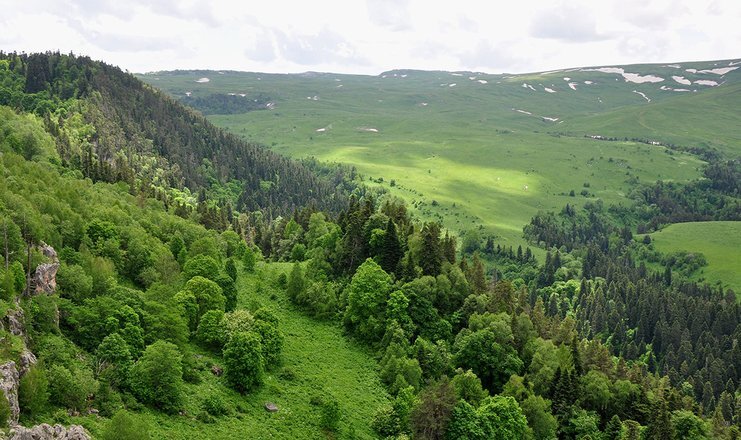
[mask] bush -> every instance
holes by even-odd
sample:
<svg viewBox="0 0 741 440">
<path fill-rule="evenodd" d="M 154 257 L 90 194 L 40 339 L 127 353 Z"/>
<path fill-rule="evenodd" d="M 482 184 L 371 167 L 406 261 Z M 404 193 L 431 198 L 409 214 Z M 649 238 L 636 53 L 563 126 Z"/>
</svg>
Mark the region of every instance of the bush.
<svg viewBox="0 0 741 440">
<path fill-rule="evenodd" d="M 206 396 L 201 403 L 202 409 L 212 416 L 217 417 L 223 416 L 229 414 L 229 409 L 226 403 L 220 394 L 216 392 L 212 392 Z"/>
<path fill-rule="evenodd" d="M 89 370 L 80 368 L 71 371 L 64 367 L 59 365 L 53 365 L 48 369 L 47 374 L 49 382 L 49 397 L 51 402 L 69 409 L 80 411 L 87 407 L 87 400 L 88 396 L 94 394 L 97 389 L 98 385 Z"/>
<path fill-rule="evenodd" d="M 237 332 L 230 339 L 225 346 L 223 352 L 225 368 L 224 375 L 228 383 L 237 390 L 243 393 L 248 391 L 257 386 L 261 385 L 263 381 L 264 369 L 264 361 L 262 351 L 262 347 L 259 335 L 253 332 Z"/>
<path fill-rule="evenodd" d="M 183 384 L 182 373 L 182 355 L 174 344 L 160 340 L 148 346 L 141 357 L 134 365 L 131 370 L 130 380 L 133 393 L 143 402 L 169 413 L 173 413 L 180 409 L 182 402 L 182 388 Z"/>
<path fill-rule="evenodd" d="M 321 404 L 321 413 L 320 426 L 324 429 L 335 432 L 338 428 L 339 423 L 341 416 L 339 404 L 336 399 L 333 398 L 327 399 Z"/>
<path fill-rule="evenodd" d="M 218 350 L 222 348 L 225 342 L 226 336 L 223 326 L 224 312 L 220 310 L 209 310 L 202 316 L 197 328 L 196 335 L 196 339 L 205 347 Z"/>
<path fill-rule="evenodd" d="M 102 440 L 144 440 L 150 438 L 149 425 L 143 420 L 125 410 L 120 410 L 115 414 L 106 427 L 101 436 Z"/>
<path fill-rule="evenodd" d="M 18 404 L 21 409 L 21 414 L 26 417 L 31 417 L 43 413 L 49 400 L 49 382 L 46 377 L 46 372 L 40 365 L 35 365 L 21 378 L 21 382 L 18 388 Z"/>
</svg>

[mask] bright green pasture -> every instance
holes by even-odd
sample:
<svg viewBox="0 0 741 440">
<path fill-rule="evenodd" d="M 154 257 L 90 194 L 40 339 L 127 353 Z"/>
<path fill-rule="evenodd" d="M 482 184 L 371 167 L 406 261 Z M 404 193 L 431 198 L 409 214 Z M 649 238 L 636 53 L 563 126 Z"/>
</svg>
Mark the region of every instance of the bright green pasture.
<svg viewBox="0 0 741 440">
<path fill-rule="evenodd" d="M 673 224 L 651 235 L 652 241 L 657 250 L 666 253 L 678 251 L 701 252 L 706 258 L 708 265 L 696 271 L 693 278 L 711 283 L 722 281 L 725 286 L 733 289 L 741 298 L 741 222 L 724 221 L 726 222 L 700 222 Z"/>
<path fill-rule="evenodd" d="M 161 72 L 140 76 L 144 80 L 179 98 L 189 91 L 194 97 L 217 93 L 260 94 L 271 98 L 274 109 L 235 115 L 210 115 L 210 120 L 236 134 L 293 157 L 311 157 L 353 165 L 367 178 L 383 179 L 382 186 L 415 206 L 413 212 L 423 219 L 440 219 L 450 230 L 459 231 L 482 225 L 487 232 L 497 235 L 503 244 L 523 244 L 521 229 L 538 210 L 560 209 L 566 202 L 578 205 L 597 197 L 608 203 L 630 203 L 625 197 L 633 183 L 697 178 L 702 162 L 691 156 L 668 152 L 666 148 L 639 143 L 595 141 L 583 136 L 593 134 L 647 139 L 690 146 L 707 145 L 738 155 L 739 126 L 739 108 L 737 94 L 741 69 L 722 76 L 709 73 L 688 73 L 686 67 L 700 70 L 729 65 L 725 62 L 685 63 L 679 68 L 666 65 L 624 66 L 626 72 L 664 77 L 662 83 L 630 83 L 617 74 L 578 69 L 520 75 L 495 75 L 479 73 L 400 70 L 371 76 L 312 73 L 289 75 L 215 71 Z M 717 87 L 693 85 L 697 92 L 683 93 L 659 89 L 663 86 L 682 87 L 670 78 L 679 74 L 690 80 L 714 79 L 727 83 Z M 209 78 L 209 82 L 195 82 L 200 78 Z M 636 92 L 645 93 L 650 102 Z M 567 196 L 572 189 L 576 197 Z"/>
</svg>

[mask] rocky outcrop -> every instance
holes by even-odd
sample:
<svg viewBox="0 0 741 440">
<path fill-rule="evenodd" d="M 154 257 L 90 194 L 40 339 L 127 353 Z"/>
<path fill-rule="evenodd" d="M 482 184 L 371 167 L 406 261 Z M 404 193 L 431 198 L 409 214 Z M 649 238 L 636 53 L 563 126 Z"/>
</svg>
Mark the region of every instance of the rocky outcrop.
<svg viewBox="0 0 741 440">
<path fill-rule="evenodd" d="M 82 426 L 76 425 L 72 425 L 68 428 L 58 424 L 52 426 L 48 424 L 43 424 L 28 428 L 20 426 L 15 426 L 9 431 L 9 440 L 91 440 L 90 435 L 86 432 Z"/>
<path fill-rule="evenodd" d="M 17 424 L 20 411 L 18 400 L 18 390 L 20 378 L 16 365 L 14 361 L 8 361 L 0 365 L 0 391 L 4 394 L 0 398 L 6 398 L 9 403 L 11 415 L 10 414 L 9 425 Z"/>
<path fill-rule="evenodd" d="M 23 308 L 19 304 L 17 301 L 16 308 L 8 311 L 5 317 L 4 322 L 4 326 L 7 331 L 16 336 L 20 336 L 25 338 L 25 316 Z"/>
<path fill-rule="evenodd" d="M 32 279 L 31 294 L 34 295 L 38 295 L 43 293 L 48 294 L 53 294 L 56 290 L 56 275 L 60 266 L 58 257 L 56 251 L 50 246 L 42 242 L 39 248 L 43 255 L 51 261 L 51 263 L 43 263 L 38 265 L 35 271 Z"/>
<path fill-rule="evenodd" d="M 24 348 L 19 357 L 19 363 L 18 367 L 19 377 L 23 377 L 29 371 L 32 366 L 36 365 L 37 361 L 36 357 L 28 348 Z"/>
</svg>

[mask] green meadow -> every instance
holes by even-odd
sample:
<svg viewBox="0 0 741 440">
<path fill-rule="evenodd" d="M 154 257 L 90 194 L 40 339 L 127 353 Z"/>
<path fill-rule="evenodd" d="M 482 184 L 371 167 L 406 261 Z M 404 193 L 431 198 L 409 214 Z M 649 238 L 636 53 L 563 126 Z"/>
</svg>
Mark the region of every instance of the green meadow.
<svg viewBox="0 0 741 440">
<path fill-rule="evenodd" d="M 713 284 L 720 282 L 726 287 L 731 288 L 737 293 L 737 297 L 741 297 L 741 257 L 739 253 L 741 249 L 741 222 L 695 222 L 674 224 L 654 233 L 650 234 L 655 248 L 663 253 L 682 251 L 703 253 L 709 265 L 703 267 L 693 273 L 693 279 L 707 282 Z"/>
<path fill-rule="evenodd" d="M 238 72 L 193 71 L 159 72 L 139 77 L 177 97 L 230 93 L 270 97 L 271 109 L 238 114 L 208 116 L 211 121 L 238 135 L 292 157 L 315 157 L 324 161 L 354 165 L 368 184 L 385 188 L 390 194 L 406 200 L 420 219 L 441 221 L 445 227 L 457 232 L 480 227 L 506 245 L 524 244 L 521 229 L 538 210 L 558 210 L 567 203 L 578 206 L 597 197 L 609 204 L 630 202 L 626 196 L 634 183 L 661 180 L 685 181 L 699 177 L 703 162 L 693 156 L 672 151 L 663 146 L 625 140 L 636 138 L 686 146 L 696 145 L 695 138 L 708 135 L 705 145 L 736 154 L 739 145 L 730 143 L 740 125 L 728 123 L 718 108 L 729 108 L 741 76 L 735 70 L 723 75 L 723 86 L 692 85 L 697 92 L 682 93 L 672 90 L 682 85 L 671 82 L 670 76 L 682 73 L 687 80 L 718 78 L 715 74 L 688 73 L 665 65 L 624 66 L 625 71 L 647 76 L 660 75 L 662 83 L 631 83 L 617 75 L 582 68 L 523 75 L 493 75 L 478 73 L 399 70 L 371 76 L 312 73 L 286 75 Z M 672 116 L 696 102 L 708 109 L 686 118 Z M 719 121 L 708 126 L 714 137 L 698 129 L 690 137 L 680 134 L 703 121 Z M 615 142 L 593 140 L 586 135 L 619 136 Z M 694 63 L 682 67 L 702 69 L 714 66 Z M 671 116 L 662 118 L 665 107 L 675 109 Z M 195 82 L 206 77 L 209 82 Z"/>
</svg>

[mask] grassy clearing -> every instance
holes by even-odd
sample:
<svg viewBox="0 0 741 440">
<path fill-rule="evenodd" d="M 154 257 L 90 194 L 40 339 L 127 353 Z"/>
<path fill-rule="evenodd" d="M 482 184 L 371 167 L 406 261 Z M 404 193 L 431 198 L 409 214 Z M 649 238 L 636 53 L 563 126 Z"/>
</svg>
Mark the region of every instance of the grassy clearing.
<svg viewBox="0 0 741 440">
<path fill-rule="evenodd" d="M 147 409 L 140 416 L 150 424 L 153 439 L 232 439 L 239 438 L 262 439 L 279 439 L 376 438 L 369 425 L 377 408 L 387 401 L 387 395 L 376 374 L 377 364 L 370 353 L 346 338 L 335 323 L 313 320 L 291 306 L 283 290 L 275 287 L 278 274 L 290 270 L 290 264 L 273 263 L 259 265 L 258 273 L 247 275 L 242 274 L 238 280 L 239 308 L 255 309 L 260 306 L 270 306 L 280 320 L 280 328 L 285 337 L 282 366 L 267 373 L 265 383 L 259 390 L 243 396 L 225 386 L 222 379 L 214 376 L 207 367 L 201 373 L 202 383 L 186 385 L 186 415 L 170 416 Z M 337 434 L 326 432 L 320 428 L 321 407 L 311 402 L 316 398 L 336 398 L 341 412 L 341 420 Z M 216 418 L 213 423 L 204 423 L 196 419 L 204 397 L 214 393 L 220 395 L 229 409 L 229 415 Z M 88 416 L 72 418 L 72 422 L 82 424 L 94 434 L 99 434 L 105 426 L 103 420 Z M 211 353 L 196 349 L 202 365 L 221 364 L 219 357 Z M 265 402 L 273 402 L 281 409 L 276 413 L 268 413 L 264 407 Z"/>
<path fill-rule="evenodd" d="M 693 279 L 700 281 L 704 280 L 710 283 L 722 282 L 724 286 L 732 289 L 737 293 L 737 297 L 741 298 L 741 222 L 705 222 L 683 223 L 671 225 L 658 232 L 651 234 L 652 241 L 657 250 L 666 253 L 679 251 L 700 252 L 706 257 L 708 265 L 695 272 Z"/>
<path fill-rule="evenodd" d="M 189 92 L 196 97 L 213 93 L 262 94 L 271 97 L 275 109 L 242 114 L 210 116 L 211 121 L 245 138 L 268 146 L 277 152 L 294 157 L 313 156 L 326 161 L 352 164 L 374 184 L 407 201 L 421 220 L 436 219 L 455 232 L 480 227 L 506 245 L 524 244 L 521 229 L 538 210 L 560 209 L 567 203 L 578 205 L 597 197 L 608 203 L 630 203 L 626 196 L 635 181 L 652 182 L 658 179 L 684 181 L 698 177 L 703 163 L 692 156 L 672 153 L 663 147 L 629 142 L 603 142 L 584 138 L 585 133 L 653 139 L 685 145 L 705 145 L 738 155 L 738 145 L 728 139 L 738 139 L 738 124 L 728 122 L 738 116 L 736 101 L 741 69 L 722 76 L 725 84 L 716 88 L 693 84 L 698 93 L 681 93 L 659 88 L 666 85 L 677 87 L 670 76 L 680 74 L 690 80 L 710 79 L 707 74 L 685 72 L 687 66 L 699 70 L 715 67 L 713 63 L 682 63 L 682 69 L 660 65 L 625 66 L 626 72 L 660 75 L 666 82 L 637 84 L 625 81 L 620 75 L 576 69 L 523 75 L 495 75 L 467 72 L 390 71 L 376 77 L 319 73 L 288 75 L 235 72 L 161 72 L 139 77 L 177 97 Z M 194 82 L 203 76 L 211 80 L 205 83 Z M 650 103 L 635 92 L 642 92 L 651 99 Z"/>
</svg>

